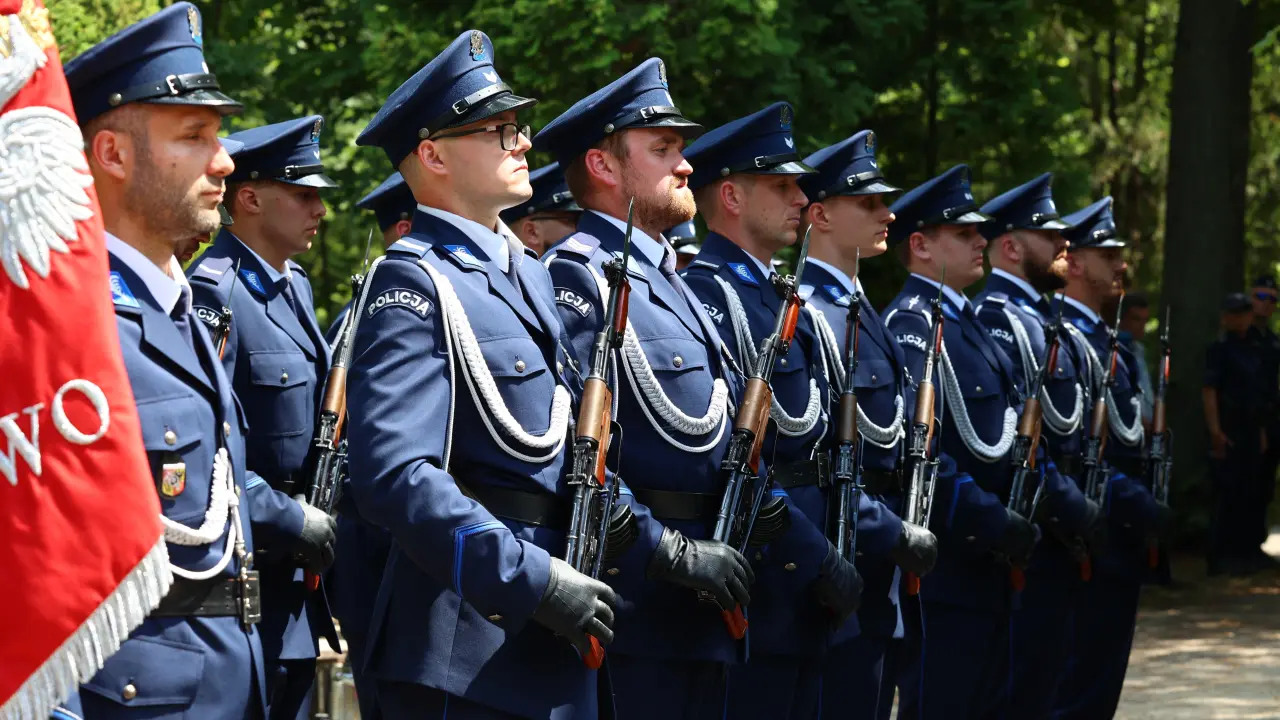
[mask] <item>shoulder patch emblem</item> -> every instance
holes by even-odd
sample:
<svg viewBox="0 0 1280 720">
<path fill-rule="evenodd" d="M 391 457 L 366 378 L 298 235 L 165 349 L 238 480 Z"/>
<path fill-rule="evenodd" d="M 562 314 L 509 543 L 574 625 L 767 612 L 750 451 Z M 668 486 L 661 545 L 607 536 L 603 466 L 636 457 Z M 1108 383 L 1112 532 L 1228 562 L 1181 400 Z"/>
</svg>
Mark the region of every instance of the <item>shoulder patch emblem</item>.
<svg viewBox="0 0 1280 720">
<path fill-rule="evenodd" d="M 1014 336 L 1008 331 L 1001 328 L 992 327 L 994 328 L 989 328 L 989 333 L 993 338 L 1004 341 L 1010 345 L 1015 345 Z"/>
<path fill-rule="evenodd" d="M 908 345 L 916 348 L 923 352 L 927 352 L 927 346 L 923 337 L 913 334 L 896 335 L 896 339 L 899 345 Z"/>
<path fill-rule="evenodd" d="M 744 282 L 753 286 L 759 286 L 758 280 L 746 265 L 742 263 L 733 263 L 731 262 L 726 264 L 736 276 Z"/>
<path fill-rule="evenodd" d="M 113 304 L 128 307 L 139 308 L 140 304 L 132 292 L 128 287 L 121 274 L 116 271 L 111 271 L 109 281 L 111 291 Z"/>
<path fill-rule="evenodd" d="M 592 303 L 574 291 L 567 288 L 555 288 L 555 300 L 557 304 L 571 308 L 577 312 L 584 318 L 592 311 Z"/>
<path fill-rule="evenodd" d="M 427 298 L 417 291 L 401 288 L 395 288 L 382 292 L 367 305 L 366 317 L 372 317 L 383 309 L 390 307 L 400 307 L 413 313 L 421 319 L 426 319 L 432 308 L 432 304 Z"/>
<path fill-rule="evenodd" d="M 477 269 L 483 269 L 483 264 L 481 260 L 473 254 L 467 246 L 463 245 L 444 245 L 444 249 L 448 251 L 458 262 L 465 266 Z"/>
<path fill-rule="evenodd" d="M 260 278 L 256 272 L 251 270 L 243 269 L 239 271 L 247 286 L 259 294 L 265 296 L 266 290 Z"/>
<path fill-rule="evenodd" d="M 221 316 L 221 312 L 210 307 L 199 305 L 193 305 L 193 311 L 197 318 L 212 329 L 216 327 Z"/>
<path fill-rule="evenodd" d="M 702 304 L 705 310 L 713 322 L 717 325 L 722 325 L 725 318 L 725 315 L 723 311 L 712 305 L 704 302 Z"/>
</svg>

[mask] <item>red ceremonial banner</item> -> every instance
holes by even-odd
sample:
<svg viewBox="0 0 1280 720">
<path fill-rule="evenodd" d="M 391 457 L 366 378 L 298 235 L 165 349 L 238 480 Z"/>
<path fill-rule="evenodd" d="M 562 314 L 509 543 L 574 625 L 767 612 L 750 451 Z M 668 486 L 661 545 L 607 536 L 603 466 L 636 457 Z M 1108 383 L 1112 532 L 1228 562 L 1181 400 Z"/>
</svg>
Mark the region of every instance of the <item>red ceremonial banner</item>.
<svg viewBox="0 0 1280 720">
<path fill-rule="evenodd" d="M 0 574 L 6 591 L 0 593 L 0 718 L 43 718 L 81 682 L 91 677 L 159 602 L 171 582 L 156 493 L 144 452 L 133 397 L 121 354 L 110 292 L 102 220 L 46 8 L 37 0 L 0 0 L 0 541 Z"/>
</svg>

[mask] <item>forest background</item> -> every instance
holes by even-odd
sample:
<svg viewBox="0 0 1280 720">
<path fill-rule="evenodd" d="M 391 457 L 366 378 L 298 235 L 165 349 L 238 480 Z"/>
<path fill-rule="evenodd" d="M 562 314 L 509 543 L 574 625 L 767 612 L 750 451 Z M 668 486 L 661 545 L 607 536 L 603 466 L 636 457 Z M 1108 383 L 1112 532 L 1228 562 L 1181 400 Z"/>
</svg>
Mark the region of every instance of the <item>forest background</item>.
<svg viewBox="0 0 1280 720">
<path fill-rule="evenodd" d="M 357 269 L 373 217 L 353 205 L 393 170 L 380 150 L 356 147 L 353 141 L 389 93 L 466 29 L 481 28 L 493 39 L 499 72 L 516 91 L 542 101 L 526 116 L 536 131 L 576 101 L 653 55 L 665 59 L 673 95 L 683 112 L 710 128 L 783 99 L 795 105 L 798 148 L 804 155 L 865 128 L 876 130 L 882 169 L 893 183 L 907 189 L 959 162 L 970 165 L 979 202 L 1048 170 L 1054 173 L 1054 195 L 1063 214 L 1112 194 L 1120 233 L 1129 241 L 1130 284 L 1152 298 L 1152 326 L 1171 307 L 1175 358 L 1170 421 L 1176 432 L 1175 500 L 1183 543 L 1198 544 L 1208 520 L 1209 492 L 1200 392 L 1205 348 L 1217 334 L 1219 298 L 1280 264 L 1275 228 L 1280 220 L 1280 0 L 839 0 L 817 3 L 783 0 L 218 0 L 196 3 L 203 11 L 206 55 L 224 90 L 245 103 L 246 112 L 225 122 L 227 132 L 315 113 L 327 119 L 322 144 L 327 172 L 343 186 L 326 194 L 329 213 L 310 252 L 298 258 L 312 278 L 322 327 L 349 298 L 348 275 Z M 47 0 L 64 62 L 121 28 L 170 3 L 160 0 Z M 863 264 L 862 279 L 874 304 L 883 305 L 899 290 L 905 274 L 890 255 Z M 1146 342 L 1153 363 L 1160 351 L 1153 331 Z M 531 168 L 551 160 L 533 155 Z"/>
</svg>

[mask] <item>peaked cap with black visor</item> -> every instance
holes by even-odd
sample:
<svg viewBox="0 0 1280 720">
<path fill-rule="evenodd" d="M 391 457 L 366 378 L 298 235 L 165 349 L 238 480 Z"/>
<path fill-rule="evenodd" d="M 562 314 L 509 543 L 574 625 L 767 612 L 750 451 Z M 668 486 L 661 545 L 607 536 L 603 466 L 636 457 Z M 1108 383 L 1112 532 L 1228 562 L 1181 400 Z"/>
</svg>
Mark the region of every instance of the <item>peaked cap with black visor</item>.
<svg viewBox="0 0 1280 720">
<path fill-rule="evenodd" d="M 988 216 L 980 212 L 971 190 L 969 169 L 967 165 L 959 164 L 907 192 L 896 200 L 890 208 L 897 219 L 889 225 L 888 238 L 890 245 L 896 245 L 926 227 L 945 225 L 973 225 L 991 220 Z"/>
</svg>

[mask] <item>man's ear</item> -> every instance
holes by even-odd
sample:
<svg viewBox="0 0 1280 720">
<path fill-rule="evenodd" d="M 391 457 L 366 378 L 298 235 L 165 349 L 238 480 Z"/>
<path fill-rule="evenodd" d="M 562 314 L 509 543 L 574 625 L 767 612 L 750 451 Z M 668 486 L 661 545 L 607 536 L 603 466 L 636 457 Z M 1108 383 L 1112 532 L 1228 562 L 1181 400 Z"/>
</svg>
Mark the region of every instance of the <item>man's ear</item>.
<svg viewBox="0 0 1280 720">
<path fill-rule="evenodd" d="M 745 210 L 747 199 L 746 184 L 731 180 L 724 180 L 717 189 L 717 194 L 722 211 L 733 217 L 740 217 Z"/>
<path fill-rule="evenodd" d="M 808 220 L 810 225 L 823 232 L 830 232 L 832 228 L 831 218 L 827 207 L 824 203 L 819 201 L 810 204 L 806 211 Z"/>
<path fill-rule="evenodd" d="M 442 147 L 432 140 L 422 140 L 416 148 L 414 154 L 417 160 L 417 164 L 428 176 L 440 176 L 447 175 L 449 171 Z"/>
<path fill-rule="evenodd" d="M 236 189 L 234 206 L 238 212 L 253 214 L 261 214 L 264 210 L 264 199 L 259 191 L 259 188 L 252 183 L 243 183 Z"/>
<path fill-rule="evenodd" d="M 121 181 L 126 179 L 133 165 L 137 150 L 134 146 L 133 138 L 129 133 L 103 128 L 95 133 L 89 143 L 89 156 L 97 168 L 106 175 Z"/>
<path fill-rule="evenodd" d="M 397 238 L 405 236 L 411 232 L 412 224 L 408 219 L 403 219 L 396 222 L 394 226 L 395 234 Z"/>
<path fill-rule="evenodd" d="M 518 234 L 520 238 L 536 242 L 539 238 L 538 223 L 531 218 L 527 217 L 520 221 Z"/>
<path fill-rule="evenodd" d="M 932 244 L 926 235 L 918 231 L 912 233 L 907 240 L 908 246 L 912 257 L 921 261 L 930 261 L 932 258 Z"/>
<path fill-rule="evenodd" d="M 617 187 L 621 182 L 620 164 L 616 158 L 606 151 L 596 148 L 592 148 L 584 155 L 584 165 L 589 175 L 607 187 L 612 188 Z"/>
<path fill-rule="evenodd" d="M 1012 233 L 1007 233 L 999 238 L 1000 250 L 1003 257 L 1008 260 L 1015 263 L 1022 261 L 1022 248 Z"/>
</svg>

